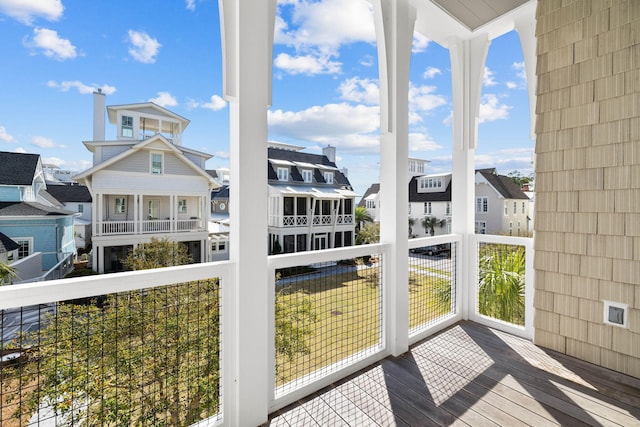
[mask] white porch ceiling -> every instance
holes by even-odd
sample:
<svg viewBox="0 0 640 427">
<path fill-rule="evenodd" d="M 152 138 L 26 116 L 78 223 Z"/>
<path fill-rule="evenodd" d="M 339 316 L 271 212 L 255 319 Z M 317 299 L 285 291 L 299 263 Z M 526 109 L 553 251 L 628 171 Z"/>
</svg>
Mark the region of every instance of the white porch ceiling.
<svg viewBox="0 0 640 427">
<path fill-rule="evenodd" d="M 410 3 L 417 9 L 416 31 L 447 48 L 451 42 L 452 38 L 463 39 L 468 39 L 482 33 L 487 33 L 490 40 L 513 30 L 515 20 L 535 20 L 535 7 L 538 0 L 410 0 Z"/>
</svg>

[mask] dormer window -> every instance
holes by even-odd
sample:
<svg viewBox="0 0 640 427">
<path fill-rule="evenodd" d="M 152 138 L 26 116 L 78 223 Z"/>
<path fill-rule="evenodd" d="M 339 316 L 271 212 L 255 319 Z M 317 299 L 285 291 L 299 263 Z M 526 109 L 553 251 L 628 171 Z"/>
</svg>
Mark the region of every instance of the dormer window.
<svg viewBox="0 0 640 427">
<path fill-rule="evenodd" d="M 312 171 L 310 170 L 302 170 L 302 173 L 303 181 L 307 183 L 311 183 L 312 181 Z"/>
<path fill-rule="evenodd" d="M 163 172 L 163 154 L 161 153 L 151 153 L 150 161 L 151 163 L 151 173 L 154 174 L 162 174 Z"/>
<path fill-rule="evenodd" d="M 121 119 L 122 119 L 121 132 L 122 136 L 132 138 L 133 136 L 133 117 L 129 116 L 122 116 Z"/>
<path fill-rule="evenodd" d="M 284 168 L 278 167 L 277 170 L 278 181 L 288 181 L 289 179 L 289 170 L 288 168 Z"/>
<path fill-rule="evenodd" d="M 327 184 L 333 184 L 334 179 L 334 175 L 333 172 L 324 172 L 324 178 Z"/>
</svg>

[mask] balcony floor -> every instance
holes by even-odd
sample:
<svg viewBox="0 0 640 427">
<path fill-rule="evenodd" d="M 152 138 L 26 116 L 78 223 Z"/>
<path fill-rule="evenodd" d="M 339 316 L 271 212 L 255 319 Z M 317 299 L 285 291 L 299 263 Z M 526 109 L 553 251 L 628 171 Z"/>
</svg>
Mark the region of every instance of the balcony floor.
<svg viewBox="0 0 640 427">
<path fill-rule="evenodd" d="M 531 342 L 470 322 L 461 322 L 413 346 L 408 353 L 396 358 L 390 357 L 271 415 L 268 426 L 347 426 L 357 426 L 490 425 L 611 425 L 640 426 L 640 379 L 620 374 L 570 357 L 534 346 Z"/>
</svg>

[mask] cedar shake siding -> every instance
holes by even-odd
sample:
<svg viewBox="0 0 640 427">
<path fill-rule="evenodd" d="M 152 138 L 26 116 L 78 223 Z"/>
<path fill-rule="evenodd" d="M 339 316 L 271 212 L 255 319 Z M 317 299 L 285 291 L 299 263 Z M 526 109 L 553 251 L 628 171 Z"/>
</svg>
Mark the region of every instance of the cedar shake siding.
<svg viewBox="0 0 640 427">
<path fill-rule="evenodd" d="M 620 372 L 640 378 L 640 1 L 579 0 L 575 1 L 539 0 L 537 12 L 537 45 L 536 202 L 535 267 L 536 271 L 535 320 L 535 343 Z M 612 326 L 604 322 L 605 300 L 627 305 L 627 327 Z"/>
</svg>

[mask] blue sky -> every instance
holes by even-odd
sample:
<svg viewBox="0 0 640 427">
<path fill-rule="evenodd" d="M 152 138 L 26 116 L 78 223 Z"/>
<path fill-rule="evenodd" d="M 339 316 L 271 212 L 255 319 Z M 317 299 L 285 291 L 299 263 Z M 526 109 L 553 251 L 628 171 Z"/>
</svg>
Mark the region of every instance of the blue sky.
<svg viewBox="0 0 640 427">
<path fill-rule="evenodd" d="M 222 98 L 221 51 L 217 0 L 94 0 L 0 0 L 0 82 L 0 150 L 40 153 L 45 161 L 79 172 L 91 166 L 91 156 L 81 143 L 92 138 L 92 91 L 99 87 L 105 92 L 107 105 L 153 101 L 191 120 L 183 138 L 183 145 L 215 155 L 206 165 L 211 168 L 228 167 L 228 107 Z M 365 0 L 279 0 L 274 52 L 273 104 L 269 112 L 269 139 L 307 147 L 306 151 L 319 153 L 328 143 L 337 147 L 338 166 L 348 168 L 350 181 L 361 195 L 371 183 L 378 181 L 379 141 L 378 73 L 371 5 Z M 530 174 L 533 142 L 529 137 L 529 111 L 518 35 L 514 31 L 491 42 L 483 88 L 476 167 L 496 167 L 504 175 L 515 170 Z M 413 46 L 410 98 L 410 156 L 430 160 L 426 173 L 450 172 L 452 127 L 451 120 L 452 103 L 449 55 L 447 50 L 417 34 Z M 115 138 L 115 132 L 108 125 L 107 138 Z"/>
</svg>

